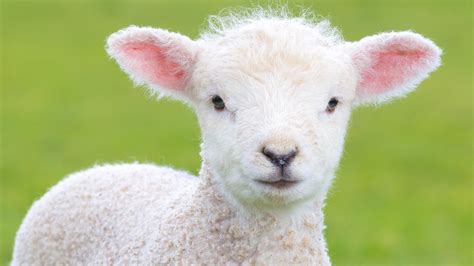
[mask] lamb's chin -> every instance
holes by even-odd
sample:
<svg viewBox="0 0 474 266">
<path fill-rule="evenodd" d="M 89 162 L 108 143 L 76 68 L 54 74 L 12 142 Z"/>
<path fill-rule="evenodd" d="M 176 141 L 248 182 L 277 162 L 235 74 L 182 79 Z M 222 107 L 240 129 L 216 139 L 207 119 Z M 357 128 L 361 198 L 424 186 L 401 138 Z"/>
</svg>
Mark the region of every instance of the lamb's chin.
<svg viewBox="0 0 474 266">
<path fill-rule="evenodd" d="M 290 184 L 286 183 L 278 184 L 263 184 L 257 181 L 252 185 L 254 188 L 254 195 L 259 195 L 251 200 L 255 206 L 256 206 L 260 209 L 267 210 L 278 210 L 282 211 L 293 208 L 294 206 L 299 205 L 307 201 L 312 197 L 303 193 L 304 189 L 305 183 L 304 181 L 300 181 Z"/>
<path fill-rule="evenodd" d="M 263 187 L 264 187 L 271 190 L 282 191 L 288 190 L 298 185 L 302 181 L 298 180 L 291 180 L 280 179 L 276 180 L 255 180 L 255 182 Z"/>
</svg>

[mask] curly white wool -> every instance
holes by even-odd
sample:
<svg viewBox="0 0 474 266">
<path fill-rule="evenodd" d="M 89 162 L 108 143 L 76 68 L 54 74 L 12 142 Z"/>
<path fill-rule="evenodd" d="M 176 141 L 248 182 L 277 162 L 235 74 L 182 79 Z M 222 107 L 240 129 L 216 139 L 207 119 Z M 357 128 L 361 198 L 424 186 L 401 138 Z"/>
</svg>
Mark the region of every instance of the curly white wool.
<svg viewBox="0 0 474 266">
<path fill-rule="evenodd" d="M 167 168 L 141 164 L 124 164 L 99 166 L 72 175 L 54 187 L 40 200 L 33 205 L 18 233 L 13 264 L 41 265 L 82 264 L 90 265 L 117 264 L 121 265 L 140 264 L 184 264 L 203 263 L 215 265 L 249 263 L 253 264 L 282 263 L 286 262 L 320 264 L 327 259 L 323 239 L 313 238 L 322 233 L 322 217 L 317 212 L 307 216 L 302 225 L 281 226 L 273 216 L 264 216 L 242 223 L 241 218 L 228 205 L 206 174 L 202 174 L 201 180 L 184 172 L 180 172 Z"/>
</svg>

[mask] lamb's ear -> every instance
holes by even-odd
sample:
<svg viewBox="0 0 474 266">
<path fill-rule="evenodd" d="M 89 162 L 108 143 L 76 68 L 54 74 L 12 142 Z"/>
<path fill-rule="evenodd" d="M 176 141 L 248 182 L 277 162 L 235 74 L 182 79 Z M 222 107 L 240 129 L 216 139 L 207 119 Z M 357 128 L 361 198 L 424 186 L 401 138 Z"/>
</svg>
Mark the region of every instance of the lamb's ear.
<svg viewBox="0 0 474 266">
<path fill-rule="evenodd" d="M 148 85 L 153 92 L 159 92 L 168 95 L 173 95 L 179 98 L 186 98 L 188 86 L 188 82 L 191 76 L 197 51 L 197 46 L 194 41 L 182 35 L 164 30 L 147 27 L 141 27 L 131 26 L 114 33 L 107 39 L 107 51 L 109 55 L 117 61 L 120 66 L 131 78 L 136 83 L 140 85 Z"/>
<path fill-rule="evenodd" d="M 434 70 L 440 65 L 440 58 L 442 51 L 431 41 L 416 33 L 410 32 L 393 32 L 389 33 L 383 33 L 361 39 L 360 41 L 348 44 L 349 51 L 359 76 L 358 84 L 356 90 L 356 99 L 355 104 L 374 103 L 381 103 L 389 100 L 393 98 L 403 96 L 410 92 Z"/>
</svg>

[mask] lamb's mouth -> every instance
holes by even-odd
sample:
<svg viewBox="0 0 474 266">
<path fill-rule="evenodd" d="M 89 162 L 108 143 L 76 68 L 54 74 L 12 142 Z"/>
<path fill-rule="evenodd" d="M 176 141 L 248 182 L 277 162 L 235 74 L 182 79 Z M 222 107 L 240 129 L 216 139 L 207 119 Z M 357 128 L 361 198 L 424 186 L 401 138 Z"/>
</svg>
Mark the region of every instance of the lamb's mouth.
<svg viewBox="0 0 474 266">
<path fill-rule="evenodd" d="M 272 187 L 278 189 L 286 189 L 294 186 L 300 182 L 300 180 L 293 180 L 280 179 L 276 180 L 257 180 L 256 179 L 257 183 L 267 186 Z"/>
</svg>

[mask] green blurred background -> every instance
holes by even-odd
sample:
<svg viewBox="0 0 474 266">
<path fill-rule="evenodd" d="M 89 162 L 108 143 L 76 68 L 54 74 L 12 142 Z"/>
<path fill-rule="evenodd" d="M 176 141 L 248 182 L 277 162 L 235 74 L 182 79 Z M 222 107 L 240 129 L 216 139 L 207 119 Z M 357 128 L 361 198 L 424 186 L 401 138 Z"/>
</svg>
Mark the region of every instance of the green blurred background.
<svg viewBox="0 0 474 266">
<path fill-rule="evenodd" d="M 99 0 L 81 1 L 24 1 L 2 0 L 1 6 L 1 121 L 0 264 L 7 264 L 11 257 L 14 235 L 30 205 L 66 174 L 100 163 L 141 161 L 170 165 L 197 173 L 199 166 L 199 130 L 192 111 L 178 103 L 151 99 L 143 89 L 132 88 L 132 84 L 104 51 L 105 38 L 111 33 L 130 24 L 157 26 L 195 37 L 205 25 L 205 17 L 227 7 L 249 6 L 251 2 L 233 1 L 112 1 Z M 336 182 L 330 193 L 326 209 L 327 239 L 333 264 L 378 264 L 473 265 L 472 96 L 472 2 L 447 0 L 327 1 L 293 1 L 289 7 L 303 6 L 331 19 L 343 32 L 346 39 L 353 41 L 377 32 L 412 29 L 430 38 L 444 49 L 443 66 L 407 98 L 381 107 L 359 109 L 353 115 L 346 148 Z"/>
</svg>

